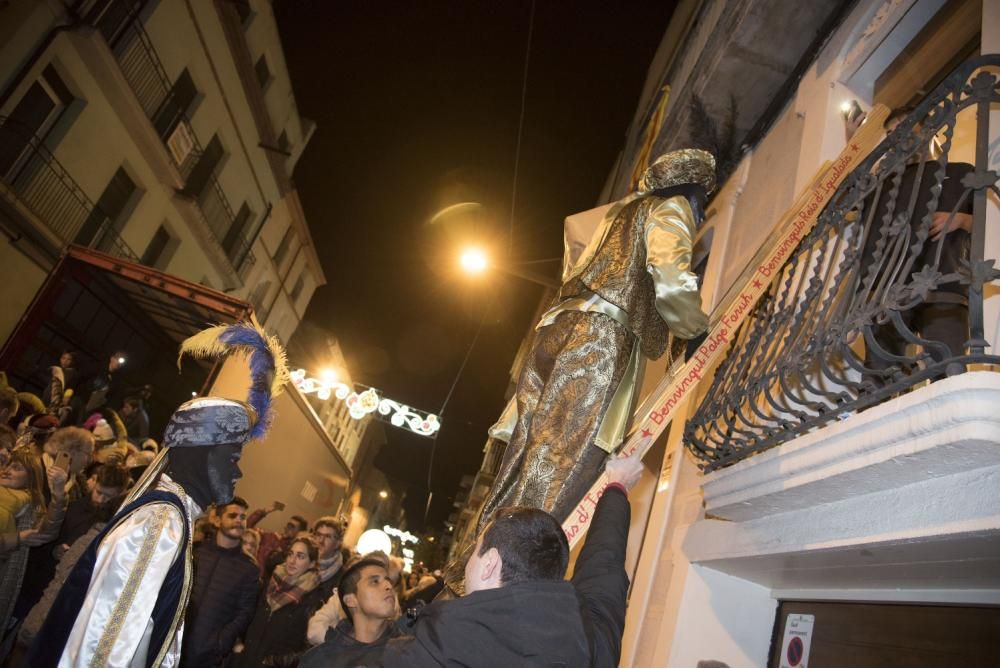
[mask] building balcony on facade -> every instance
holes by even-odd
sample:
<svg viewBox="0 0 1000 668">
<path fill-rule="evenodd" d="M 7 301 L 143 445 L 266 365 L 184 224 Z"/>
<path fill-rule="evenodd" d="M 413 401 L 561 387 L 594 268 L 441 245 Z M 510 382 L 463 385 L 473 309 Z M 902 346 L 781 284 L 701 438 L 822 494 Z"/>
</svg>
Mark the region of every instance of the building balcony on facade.
<svg viewBox="0 0 1000 668">
<path fill-rule="evenodd" d="M 156 49 L 145 30 L 139 12 L 142 3 L 120 0 L 115 2 L 95 2 L 83 20 L 97 29 L 108 44 L 140 106 L 160 137 L 171 159 L 185 181 L 182 193 L 194 201 L 206 227 L 222 250 L 233 272 L 243 278 L 256 261 L 250 246 L 259 229 L 249 229 L 249 209 L 242 207 L 238 217 L 214 173 L 222 156 L 221 145 L 215 135 L 207 149 L 199 140 L 191 124 L 187 111 L 197 94 L 190 76 L 186 71 L 173 83 L 168 79 Z"/>
<path fill-rule="evenodd" d="M 865 110 L 878 103 L 906 110 L 899 125 L 845 178 L 812 228 L 772 272 L 770 287 L 733 335 L 727 354 L 681 410 L 645 463 L 653 468 L 634 493 L 628 568 L 633 581 L 621 665 L 691 665 L 713 659 L 734 666 L 778 665 L 791 614 L 808 614 L 816 620 L 812 660 L 818 665 L 875 665 L 891 656 L 915 666 L 935 655 L 973 661 L 983 653 L 984 635 L 971 633 L 965 647 L 950 642 L 968 605 L 978 605 L 993 625 L 1000 598 L 1000 500 L 994 482 L 1000 474 L 1000 427 L 992 409 L 1000 386 L 995 259 L 1000 255 L 996 182 L 1000 59 L 1000 3 L 983 1 L 816 3 L 811 44 L 770 48 L 775 21 L 793 15 L 789 3 L 763 1 L 682 3 L 654 63 L 626 146 L 601 199 L 618 198 L 628 190 L 644 145 L 655 155 L 690 144 L 690 100 L 696 95 L 720 119 L 735 100 L 737 145 L 743 146 L 709 205 L 698 241 L 706 257 L 702 283 L 703 308 L 721 314 L 782 232 L 782 216 L 847 142 L 843 110 L 854 100 Z M 964 251 L 931 232 L 935 214 L 957 229 L 963 214 L 970 233 Z M 647 363 L 642 402 L 670 369 Z M 905 631 L 876 634 L 871 621 L 903 615 Z M 654 109 L 664 103 L 662 126 L 653 127 Z M 861 645 L 848 651 L 845 633 Z M 947 345 L 957 326 L 961 341 Z M 794 21 L 809 21 L 795 6 Z"/>
<path fill-rule="evenodd" d="M 6 219 L 11 222 L 17 231 L 34 236 L 34 247 L 46 258 L 55 258 L 66 244 L 73 243 L 91 246 L 129 260 L 139 260 L 134 252 L 121 238 L 114 226 L 113 220 L 88 197 L 72 177 L 29 128 L 8 117 L 0 116 L 0 187 L 3 193 Z"/>
<path fill-rule="evenodd" d="M 780 232 L 783 215 L 849 141 L 843 108 L 904 107 L 903 122 L 844 180 L 813 228 L 772 270 L 770 287 L 734 334 L 727 356 L 703 380 L 644 458 L 649 470 L 631 494 L 632 516 L 626 567 L 632 582 L 620 666 L 692 666 L 708 660 L 736 667 L 779 666 L 791 614 L 814 617 L 814 665 L 953 664 L 984 659 L 1000 614 L 1000 430 L 994 408 L 1000 388 L 1000 307 L 995 260 L 1000 256 L 997 152 L 1000 100 L 1000 3 L 994 0 L 798 3 L 775 0 L 694 0 L 679 3 L 653 62 L 626 142 L 595 209 L 578 215 L 600 217 L 603 205 L 630 193 L 649 159 L 694 142 L 691 119 L 696 97 L 720 125 L 733 113 L 734 149 L 693 249 L 705 312 L 723 313 Z M 655 390 L 685 367 L 664 359 L 645 362 L 635 424 L 658 405 Z M 968 321 L 956 351 L 936 324 L 915 314 L 938 300 L 947 314 L 967 309 Z M 968 251 L 954 258 L 929 228 L 937 212 L 970 229 Z M 473 513 L 456 509 L 456 537 Z M 984 622 L 964 635 L 970 614 Z"/>
<path fill-rule="evenodd" d="M 0 111 L 5 123 L 27 128 L 35 154 L 52 157 L 48 162 L 84 205 L 105 213 L 108 221 L 97 236 L 93 219 L 71 237 L 55 235 L 59 239 L 110 250 L 111 246 L 131 248 L 142 263 L 250 300 L 264 324 L 286 341 L 296 328 L 315 289 L 325 281 L 290 174 L 315 126 L 298 115 L 269 1 L 238 3 L 177 0 L 83 0 L 65 3 L 49 0 L 42 2 L 15 1 L 0 8 L 3 37 L 0 54 Z M 28 243 L 40 233 L 8 221 L 9 237 L 25 240 L 3 252 L 27 279 L 9 294 L 13 305 L 24 308 L 54 262 L 52 251 L 40 252 Z M 261 65 L 248 81 L 247 60 Z M 23 191 L 30 172 L 17 172 Z M 15 142 L 3 151 L 10 154 L 25 142 Z M 277 138 L 274 118 L 284 124 Z M 12 325 L 4 322 L 4 337 Z M 66 220 L 47 224 L 69 225 Z"/>
</svg>

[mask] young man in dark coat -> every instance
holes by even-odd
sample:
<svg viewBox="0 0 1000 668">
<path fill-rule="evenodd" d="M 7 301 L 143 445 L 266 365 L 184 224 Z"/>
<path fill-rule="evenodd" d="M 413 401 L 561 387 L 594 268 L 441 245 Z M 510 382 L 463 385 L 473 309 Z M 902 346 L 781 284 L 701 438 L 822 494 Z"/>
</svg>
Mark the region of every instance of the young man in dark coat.
<svg viewBox="0 0 1000 668">
<path fill-rule="evenodd" d="M 234 497 L 230 503 L 218 509 L 213 521 L 216 527 L 214 539 L 202 541 L 194 550 L 194 579 L 188 608 L 181 662 L 182 666 L 205 668 L 220 666 L 231 651 L 236 640 L 247 628 L 254 614 L 257 599 L 259 571 L 252 558 L 242 551 L 241 539 L 246 529 L 248 505 L 241 497 Z"/>
<path fill-rule="evenodd" d="M 382 560 L 375 558 L 362 558 L 347 567 L 342 576 L 337 594 L 347 617 L 334 628 L 328 631 L 325 641 L 305 654 L 299 664 L 299 668 L 355 668 L 359 666 L 379 666 L 382 653 L 387 642 L 402 633 L 392 620 L 396 617 L 397 603 L 394 588 L 386 567 Z"/>
<path fill-rule="evenodd" d="M 610 483 L 597 505 L 591 526 L 570 581 L 564 581 L 569 552 L 567 540 L 558 522 L 549 514 L 535 508 L 511 507 L 500 509 L 481 534 L 465 569 L 465 596 L 460 599 L 436 602 L 425 608 L 413 628 L 414 636 L 390 640 L 381 657 L 385 668 L 457 665 L 506 667 L 523 665 L 616 666 L 619 662 L 629 582 L 624 567 L 630 512 L 626 491 L 638 481 L 643 467 L 637 455 L 623 459 L 611 458 L 606 467 Z"/>
</svg>

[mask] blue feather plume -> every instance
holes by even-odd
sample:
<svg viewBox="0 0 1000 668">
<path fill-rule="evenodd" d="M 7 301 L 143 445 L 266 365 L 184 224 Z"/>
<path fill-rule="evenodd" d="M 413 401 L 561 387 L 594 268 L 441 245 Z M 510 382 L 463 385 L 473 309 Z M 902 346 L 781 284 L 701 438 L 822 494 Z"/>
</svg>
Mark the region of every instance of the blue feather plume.
<svg viewBox="0 0 1000 668">
<path fill-rule="evenodd" d="M 236 352 L 242 353 L 247 357 L 250 370 L 251 382 L 247 403 L 253 407 L 257 414 L 257 420 L 250 434 L 251 438 L 263 438 L 272 422 L 272 400 L 281 390 L 289 378 L 285 353 L 279 341 L 265 332 L 252 315 L 250 321 L 211 327 L 188 338 L 181 345 L 178 361 L 186 353 L 198 358 L 220 358 Z"/>
</svg>

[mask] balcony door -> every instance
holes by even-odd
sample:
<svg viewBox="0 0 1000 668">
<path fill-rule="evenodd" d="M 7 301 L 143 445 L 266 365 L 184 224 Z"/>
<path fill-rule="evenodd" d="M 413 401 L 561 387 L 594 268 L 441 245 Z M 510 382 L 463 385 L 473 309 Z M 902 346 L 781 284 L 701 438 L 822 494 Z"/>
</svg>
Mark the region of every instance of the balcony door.
<svg viewBox="0 0 1000 668">
<path fill-rule="evenodd" d="M 104 252 L 112 252 L 122 229 L 134 204 L 139 189 L 123 168 L 119 168 L 101 195 L 96 205 L 75 237 L 73 242 L 80 245 L 95 247 Z"/>
<path fill-rule="evenodd" d="M 0 126 L 0 178 L 9 183 L 15 183 L 29 161 L 31 145 L 40 145 L 72 100 L 72 96 L 51 64 L 43 70 L 42 76 L 32 84 Z"/>
</svg>

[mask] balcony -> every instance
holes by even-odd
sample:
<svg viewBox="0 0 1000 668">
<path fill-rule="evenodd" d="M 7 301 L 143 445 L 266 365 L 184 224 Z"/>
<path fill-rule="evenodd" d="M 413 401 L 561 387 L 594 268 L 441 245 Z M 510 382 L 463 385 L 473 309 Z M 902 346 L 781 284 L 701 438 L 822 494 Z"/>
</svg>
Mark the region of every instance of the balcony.
<svg viewBox="0 0 1000 668">
<path fill-rule="evenodd" d="M 186 111 L 187 107 L 169 78 L 149 36 L 144 29 L 140 15 L 144 3 L 136 0 L 98 0 L 85 13 L 85 20 L 96 28 L 105 39 L 134 95 L 163 142 L 175 167 L 191 187 L 190 180 L 205 152 L 194 130 Z M 226 258 L 240 280 L 244 280 L 255 263 L 255 257 L 251 249 L 254 235 L 241 228 L 231 205 L 213 170 L 197 193 L 184 191 L 195 204 L 205 226 L 222 248 Z"/>
<path fill-rule="evenodd" d="M 718 470 L 874 407 L 883 408 L 927 384 L 979 370 L 995 372 L 1000 356 L 990 353 L 984 325 L 984 285 L 1000 277 L 992 259 L 984 258 L 988 194 L 997 192 L 997 172 L 989 170 L 990 104 L 1000 102 L 997 74 L 981 68 L 1000 66 L 1000 55 L 981 56 L 960 66 L 847 177 L 814 227 L 778 272 L 769 290 L 737 334 L 732 351 L 721 364 L 704 399 L 686 428 L 685 441 L 706 471 Z M 953 141 L 962 111 L 960 135 L 975 137 L 973 165 L 951 157 Z"/>
<path fill-rule="evenodd" d="M 137 262 L 138 257 L 119 235 L 111 219 L 94 204 L 67 171 L 43 144 L 41 138 L 4 116 L 0 116 L 0 195 L 23 217 L 33 221 L 32 229 L 25 230 L 30 234 L 36 233 L 43 245 L 56 255 L 69 243 L 83 243 L 104 252 Z"/>
</svg>

